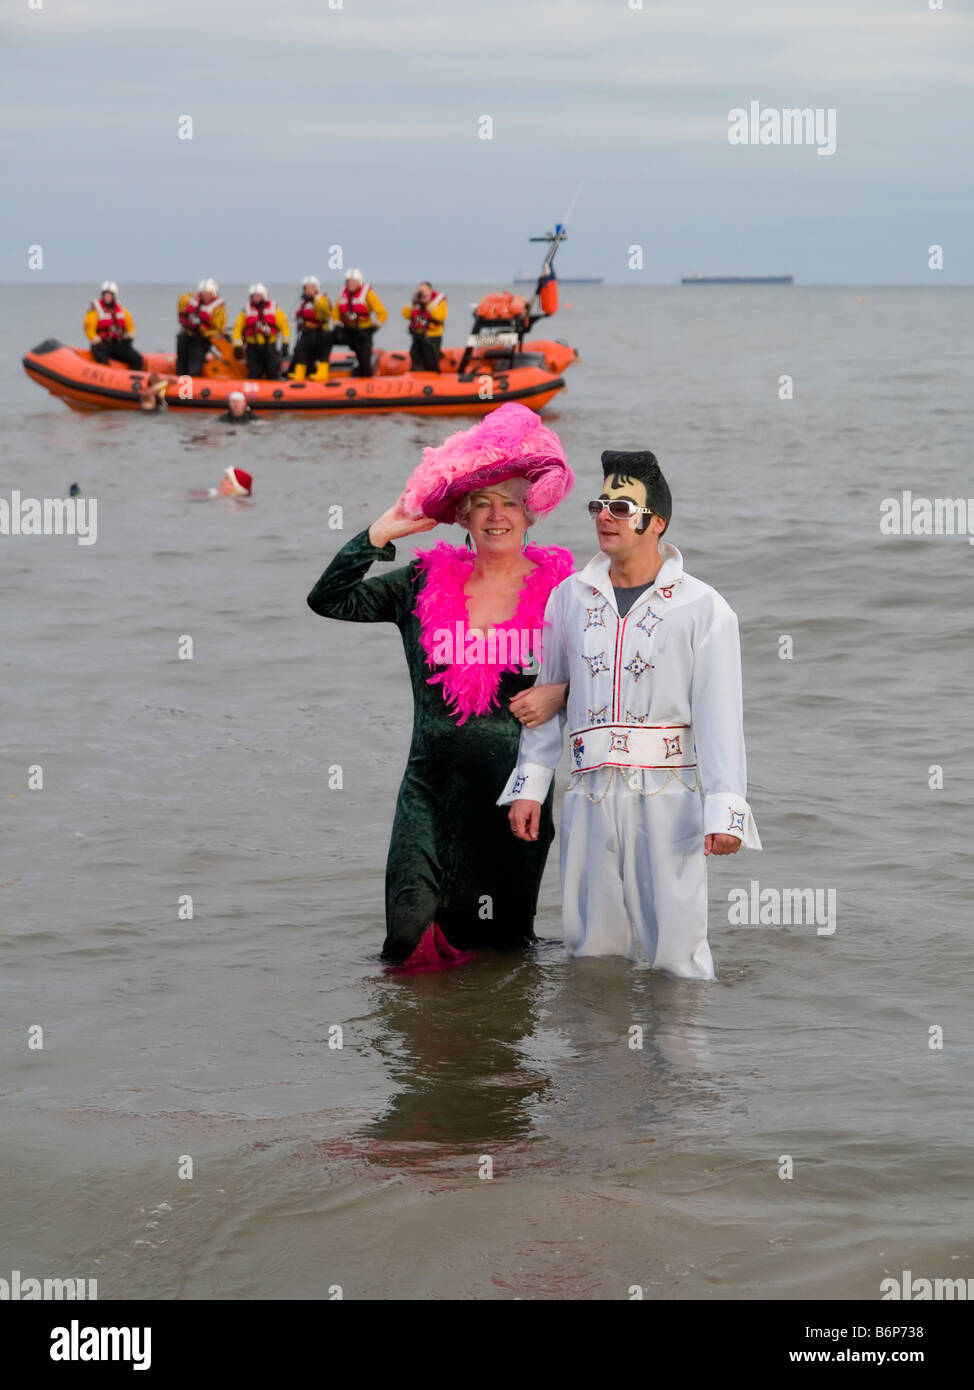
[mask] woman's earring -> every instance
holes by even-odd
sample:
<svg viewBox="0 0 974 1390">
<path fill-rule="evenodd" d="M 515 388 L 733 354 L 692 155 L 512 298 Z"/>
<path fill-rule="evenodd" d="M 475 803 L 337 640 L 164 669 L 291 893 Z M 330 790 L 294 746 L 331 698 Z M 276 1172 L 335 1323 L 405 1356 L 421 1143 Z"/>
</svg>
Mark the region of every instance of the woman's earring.
<svg viewBox="0 0 974 1390">
<path fill-rule="evenodd" d="M 522 551 L 526 550 L 528 544 L 529 532 L 530 531 L 526 530 L 522 542 Z"/>
<path fill-rule="evenodd" d="M 472 551 L 473 547 L 470 534 L 467 531 L 465 542 L 467 551 Z"/>
</svg>

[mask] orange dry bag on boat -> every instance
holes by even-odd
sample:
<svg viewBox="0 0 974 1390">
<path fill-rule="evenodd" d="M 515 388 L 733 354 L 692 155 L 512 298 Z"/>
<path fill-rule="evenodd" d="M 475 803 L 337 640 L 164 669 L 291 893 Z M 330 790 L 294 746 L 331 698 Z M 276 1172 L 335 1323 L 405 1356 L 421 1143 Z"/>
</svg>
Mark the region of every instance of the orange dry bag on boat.
<svg viewBox="0 0 974 1390">
<path fill-rule="evenodd" d="M 523 297 L 506 292 L 495 292 L 484 296 L 477 306 L 476 313 L 478 318 L 484 321 L 517 319 L 525 313 L 526 305 Z"/>
</svg>

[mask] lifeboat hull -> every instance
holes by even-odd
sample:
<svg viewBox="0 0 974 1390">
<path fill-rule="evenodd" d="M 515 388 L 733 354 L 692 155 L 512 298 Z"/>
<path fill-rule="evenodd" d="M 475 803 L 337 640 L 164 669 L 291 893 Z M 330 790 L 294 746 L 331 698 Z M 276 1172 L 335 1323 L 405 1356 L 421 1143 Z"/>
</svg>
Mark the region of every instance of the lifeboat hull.
<svg viewBox="0 0 974 1390">
<path fill-rule="evenodd" d="M 519 366 L 507 371 L 482 360 L 464 375 L 408 372 L 364 378 L 337 376 L 324 383 L 309 381 L 251 381 L 222 373 L 222 363 L 207 364 L 215 372 L 198 378 L 176 378 L 171 354 L 145 354 L 146 371 L 134 372 L 120 364 L 106 367 L 95 362 L 87 351 L 49 339 L 25 355 L 22 365 L 30 378 L 77 411 L 137 410 L 150 372 L 171 377 L 165 396 L 169 408 L 193 411 L 226 411 L 231 390 L 243 391 L 254 412 L 295 411 L 361 413 L 392 410 L 428 415 L 482 415 L 510 401 L 519 401 L 539 411 L 565 386 L 560 376 L 537 366 Z"/>
</svg>

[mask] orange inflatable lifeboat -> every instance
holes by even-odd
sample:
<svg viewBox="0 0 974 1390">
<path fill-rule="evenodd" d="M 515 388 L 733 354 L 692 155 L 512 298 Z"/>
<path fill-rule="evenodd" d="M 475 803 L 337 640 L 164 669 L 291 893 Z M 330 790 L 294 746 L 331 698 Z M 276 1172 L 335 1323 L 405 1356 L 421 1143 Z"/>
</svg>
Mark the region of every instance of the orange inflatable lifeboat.
<svg viewBox="0 0 974 1390">
<path fill-rule="evenodd" d="M 215 338 L 200 378 L 177 377 L 174 353 L 143 353 L 144 371 L 136 372 L 116 363 L 106 367 L 94 361 L 89 351 L 50 338 L 26 354 L 22 362 L 29 377 L 76 410 L 140 409 L 140 396 L 151 390 L 161 395 L 170 409 L 226 411 L 231 391 L 242 390 L 254 411 L 364 412 L 390 409 L 422 414 L 484 414 L 510 401 L 520 401 L 539 411 L 565 386 L 561 374 L 578 358 L 574 347 L 555 339 L 524 340 L 535 324 L 558 310 L 557 283 L 553 269 L 554 256 L 566 233 L 560 223 L 554 232 L 535 239 L 549 246 L 531 302 L 519 294 L 503 291 L 486 294 L 475 307 L 472 329 L 464 347 L 443 348 L 438 373 L 413 372 L 407 350 L 373 353 L 373 377 L 351 377 L 357 359 L 348 351 L 331 355 L 329 381 L 251 381 L 226 338 Z"/>
<path fill-rule="evenodd" d="M 462 373 L 446 370 L 438 374 L 397 370 L 369 378 L 337 376 L 326 382 L 279 380 L 250 381 L 242 378 L 221 360 L 207 362 L 201 378 L 176 377 L 172 354 L 144 354 L 145 371 L 135 372 L 118 363 L 106 367 L 94 361 L 89 351 L 48 339 L 26 354 L 22 362 L 29 377 L 72 408 L 83 411 L 140 409 L 140 396 L 161 377 L 167 382 L 163 395 L 168 408 L 201 411 L 226 411 L 231 391 L 243 391 L 254 412 L 277 411 L 344 412 L 357 413 L 396 410 L 419 414 L 484 414 L 510 401 L 519 401 L 538 411 L 565 387 L 561 376 L 538 365 L 509 366 L 481 359 Z"/>
</svg>

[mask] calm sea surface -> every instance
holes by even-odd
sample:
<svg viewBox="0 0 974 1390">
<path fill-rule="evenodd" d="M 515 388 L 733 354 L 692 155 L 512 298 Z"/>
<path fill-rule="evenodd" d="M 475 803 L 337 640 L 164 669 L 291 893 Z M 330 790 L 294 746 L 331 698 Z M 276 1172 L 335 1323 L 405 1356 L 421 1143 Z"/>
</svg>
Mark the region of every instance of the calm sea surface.
<svg viewBox="0 0 974 1390">
<path fill-rule="evenodd" d="M 974 291 L 953 289 L 561 287 L 565 308 L 551 329 L 582 352 L 548 414 L 580 479 L 575 494 L 533 534 L 589 559 L 594 537 L 582 504 L 599 483 L 602 448 L 653 447 L 675 493 L 671 537 L 692 573 L 718 587 L 741 617 L 752 807 L 766 848 L 711 864 L 711 937 L 719 978 L 712 986 L 674 981 L 618 959 L 566 961 L 560 943 L 556 847 L 548 867 L 537 951 L 433 976 L 393 979 L 381 971 L 384 854 L 412 716 L 396 630 L 321 621 L 304 597 L 337 548 L 394 501 L 421 450 L 465 423 L 403 416 L 274 419 L 246 434 L 196 416 L 75 415 L 24 376 L 21 353 L 47 336 L 79 341 L 84 287 L 6 288 L 0 372 L 0 496 L 62 497 L 73 481 L 98 502 L 98 541 L 0 536 L 3 729 L 0 751 L 0 1275 L 97 1277 L 100 1297 L 199 1298 L 345 1298 L 623 1299 L 637 1283 L 649 1298 L 878 1298 L 884 1276 L 974 1277 L 972 914 L 971 602 L 974 549 L 964 537 L 883 537 L 878 520 L 886 496 L 974 497 L 971 464 Z M 763 888 L 835 890 L 836 929 L 730 925 L 728 894 L 755 881 Z M 170 345 L 177 287 L 122 286 L 144 349 Z M 185 490 L 215 485 L 230 462 L 254 473 L 253 506 L 182 501 Z M 455 287 L 448 341 L 460 341 L 477 287 Z M 393 321 L 379 343 L 401 347 L 406 334 Z M 378 286 L 395 315 L 407 291 Z M 344 531 L 328 529 L 331 505 L 344 507 Z M 28 790 L 28 768 L 41 765 L 44 790 Z M 193 660 L 176 659 L 181 636 L 193 637 Z M 779 400 L 780 376 L 794 378 L 794 400 Z M 330 765 L 343 766 L 344 788 L 328 789 Z M 193 920 L 179 920 L 180 895 L 192 895 Z"/>
</svg>

